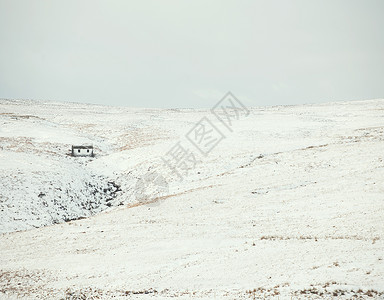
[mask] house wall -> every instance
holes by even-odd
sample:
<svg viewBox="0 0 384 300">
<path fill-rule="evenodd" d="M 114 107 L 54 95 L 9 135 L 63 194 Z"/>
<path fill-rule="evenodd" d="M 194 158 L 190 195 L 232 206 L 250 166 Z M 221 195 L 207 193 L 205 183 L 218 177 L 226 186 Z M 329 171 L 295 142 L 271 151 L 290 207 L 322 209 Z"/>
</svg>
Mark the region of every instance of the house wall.
<svg viewBox="0 0 384 300">
<path fill-rule="evenodd" d="M 93 149 L 73 149 L 73 156 L 92 156 L 93 152 Z M 89 152 L 86 151 L 89 150 Z"/>
</svg>

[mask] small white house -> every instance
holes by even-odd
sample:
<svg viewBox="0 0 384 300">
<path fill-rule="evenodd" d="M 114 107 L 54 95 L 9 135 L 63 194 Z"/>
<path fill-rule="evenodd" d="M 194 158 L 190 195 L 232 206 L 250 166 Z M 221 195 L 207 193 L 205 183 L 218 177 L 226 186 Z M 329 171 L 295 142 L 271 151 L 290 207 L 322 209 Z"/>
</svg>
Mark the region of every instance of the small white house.
<svg viewBox="0 0 384 300">
<path fill-rule="evenodd" d="M 73 145 L 72 148 L 72 156 L 89 156 L 94 157 L 93 146 L 77 146 Z"/>
</svg>

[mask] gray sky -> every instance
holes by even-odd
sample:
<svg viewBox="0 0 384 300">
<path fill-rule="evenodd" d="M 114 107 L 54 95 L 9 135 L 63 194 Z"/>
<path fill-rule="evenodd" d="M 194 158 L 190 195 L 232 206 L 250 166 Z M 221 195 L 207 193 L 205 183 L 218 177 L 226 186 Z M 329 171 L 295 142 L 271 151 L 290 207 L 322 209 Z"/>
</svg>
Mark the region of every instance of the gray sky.
<svg viewBox="0 0 384 300">
<path fill-rule="evenodd" d="M 159 0 L 116 1 L 76 0 L 70 1 L 0 0 L 0 98 L 15 98 L 72 101 L 142 107 L 211 107 L 229 90 L 247 105 L 272 105 L 380 98 L 384 98 L 384 1 L 291 1 Z"/>
</svg>

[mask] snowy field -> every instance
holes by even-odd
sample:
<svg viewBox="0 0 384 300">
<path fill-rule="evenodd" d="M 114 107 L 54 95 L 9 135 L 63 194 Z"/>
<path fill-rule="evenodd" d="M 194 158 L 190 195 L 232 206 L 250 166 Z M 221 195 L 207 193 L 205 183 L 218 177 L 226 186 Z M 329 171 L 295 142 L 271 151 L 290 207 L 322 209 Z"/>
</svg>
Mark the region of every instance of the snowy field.
<svg viewBox="0 0 384 300">
<path fill-rule="evenodd" d="M 249 108 L 249 116 L 240 115 L 228 129 L 209 110 L 175 109 L 137 109 L 68 103 L 0 100 L 0 299 L 137 299 L 178 297 L 184 299 L 330 299 L 384 299 L 384 100 L 361 101 L 308 105 Z M 205 156 L 185 137 L 204 116 L 223 134 L 220 142 Z M 197 159 L 183 174 L 183 180 L 163 162 L 175 145 L 180 145 Z M 88 158 L 69 156 L 72 144 L 93 144 L 97 156 Z M 141 180 L 154 181 L 148 176 L 154 171 L 167 181 L 167 188 L 157 193 L 159 185 L 145 186 Z"/>
</svg>

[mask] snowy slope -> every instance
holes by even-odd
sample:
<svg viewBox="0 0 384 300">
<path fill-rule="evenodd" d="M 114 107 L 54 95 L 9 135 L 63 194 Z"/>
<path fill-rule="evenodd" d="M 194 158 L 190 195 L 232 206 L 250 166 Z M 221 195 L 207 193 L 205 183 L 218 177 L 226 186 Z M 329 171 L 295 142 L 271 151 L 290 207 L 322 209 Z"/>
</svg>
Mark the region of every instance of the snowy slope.
<svg viewBox="0 0 384 300">
<path fill-rule="evenodd" d="M 207 110 L 179 110 L 135 109 L 68 103 L 0 100 L 0 208 L 0 291 L 4 297 L 63 298 L 90 297 L 132 299 L 180 297 L 189 298 L 223 299 L 265 297 L 291 298 L 362 297 L 384 298 L 384 100 L 379 100 L 250 109 L 250 115 L 237 121 L 231 133 Z M 198 155 L 198 164 L 180 181 L 161 160 L 178 141 L 194 150 L 185 136 L 202 117 L 208 117 L 226 137 L 206 156 Z M 149 192 L 149 203 L 141 202 L 138 181 L 148 175 L 148 170 L 155 170 L 165 178 L 168 185 L 161 196 L 156 198 Z M 67 155 L 71 144 L 92 143 L 96 149 L 96 158 L 74 158 Z M 85 219 L 68 220 L 91 216 Z"/>
</svg>

